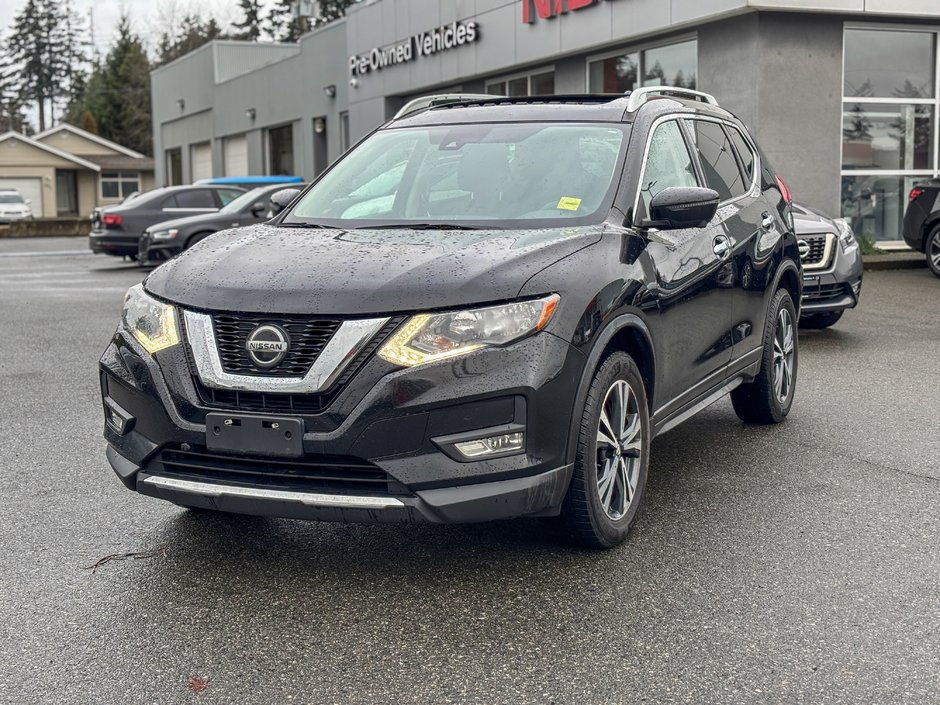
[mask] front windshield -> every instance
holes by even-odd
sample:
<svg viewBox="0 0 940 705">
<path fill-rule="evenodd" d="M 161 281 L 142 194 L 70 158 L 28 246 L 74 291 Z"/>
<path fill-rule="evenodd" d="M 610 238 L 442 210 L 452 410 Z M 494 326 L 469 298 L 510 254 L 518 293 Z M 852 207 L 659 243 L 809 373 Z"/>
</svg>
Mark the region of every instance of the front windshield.
<svg viewBox="0 0 940 705">
<path fill-rule="evenodd" d="M 256 201 L 260 200 L 268 189 L 266 188 L 256 188 L 240 195 L 219 209 L 219 213 L 237 213 Z"/>
<path fill-rule="evenodd" d="M 23 204 L 25 203 L 23 199 L 20 195 L 16 194 L 0 194 L 0 203 L 11 204 Z"/>
<path fill-rule="evenodd" d="M 297 204 L 285 219 L 284 224 L 306 222 L 343 227 L 374 227 L 380 224 L 471 225 L 481 227 L 547 227 L 601 222 L 606 215 L 614 188 L 613 179 L 625 139 L 625 126 L 608 124 L 546 123 L 491 124 L 487 123 L 392 129 L 377 132 L 332 168 Z"/>
</svg>

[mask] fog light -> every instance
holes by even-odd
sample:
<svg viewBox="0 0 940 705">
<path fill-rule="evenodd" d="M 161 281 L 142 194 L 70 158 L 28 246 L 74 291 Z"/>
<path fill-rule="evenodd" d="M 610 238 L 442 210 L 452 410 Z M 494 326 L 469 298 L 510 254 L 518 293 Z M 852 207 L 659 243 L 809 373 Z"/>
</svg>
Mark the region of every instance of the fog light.
<svg viewBox="0 0 940 705">
<path fill-rule="evenodd" d="M 104 411 L 106 423 L 119 435 L 126 435 L 133 427 L 135 419 L 132 415 L 115 402 L 109 397 L 104 398 Z"/>
<path fill-rule="evenodd" d="M 459 442 L 454 444 L 458 451 L 466 457 L 471 458 L 485 457 L 489 455 L 500 454 L 517 451 L 521 451 L 524 447 L 524 433 L 518 432 L 488 437 L 471 441 Z"/>
</svg>

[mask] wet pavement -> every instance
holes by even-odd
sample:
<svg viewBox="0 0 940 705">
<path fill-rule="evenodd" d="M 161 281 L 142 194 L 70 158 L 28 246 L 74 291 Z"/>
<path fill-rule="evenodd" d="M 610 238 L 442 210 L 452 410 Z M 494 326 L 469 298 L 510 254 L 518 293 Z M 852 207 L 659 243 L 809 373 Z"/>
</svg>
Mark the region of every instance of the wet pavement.
<svg viewBox="0 0 940 705">
<path fill-rule="evenodd" d="M 654 442 L 646 500 L 628 544 L 606 553 L 559 546 L 536 519 L 476 526 L 349 526 L 196 514 L 124 490 L 105 462 L 96 363 L 119 316 L 123 294 L 144 272 L 112 258 L 84 254 L 83 239 L 0 242 L 0 488 L 0 703 L 928 703 L 940 695 L 940 282 L 925 269 L 867 272 L 860 306 L 829 331 L 802 333 L 798 393 L 790 420 L 774 428 L 744 427 L 725 400 Z M 144 557 L 106 562 L 94 572 L 86 568 L 104 556 L 143 551 Z"/>
</svg>

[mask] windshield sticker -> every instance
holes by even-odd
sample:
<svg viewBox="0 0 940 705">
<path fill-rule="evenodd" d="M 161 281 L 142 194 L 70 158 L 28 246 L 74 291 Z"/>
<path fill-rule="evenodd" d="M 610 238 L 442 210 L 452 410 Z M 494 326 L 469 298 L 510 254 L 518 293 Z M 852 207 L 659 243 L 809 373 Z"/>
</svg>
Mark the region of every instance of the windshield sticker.
<svg viewBox="0 0 940 705">
<path fill-rule="evenodd" d="M 562 197 L 558 202 L 556 208 L 566 210 L 575 211 L 579 209 L 582 199 L 573 197 Z"/>
</svg>

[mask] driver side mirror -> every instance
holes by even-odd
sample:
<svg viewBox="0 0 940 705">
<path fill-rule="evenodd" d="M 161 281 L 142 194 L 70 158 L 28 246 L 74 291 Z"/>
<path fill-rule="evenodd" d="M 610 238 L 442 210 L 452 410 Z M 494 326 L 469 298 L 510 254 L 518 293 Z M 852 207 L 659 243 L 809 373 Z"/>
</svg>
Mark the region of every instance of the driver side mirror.
<svg viewBox="0 0 940 705">
<path fill-rule="evenodd" d="M 270 199 L 272 211 L 272 215 L 277 215 L 290 205 L 291 202 L 301 193 L 301 189 L 291 188 L 286 188 L 273 193 Z"/>
<path fill-rule="evenodd" d="M 715 215 L 720 199 L 718 193 L 712 189 L 699 187 L 669 187 L 657 193 L 650 202 L 650 219 L 642 222 L 641 227 L 650 227 L 666 230 L 705 227 Z"/>
<path fill-rule="evenodd" d="M 266 213 L 267 209 L 264 203 L 256 203 L 251 206 L 250 213 L 256 218 L 261 218 Z"/>
</svg>

